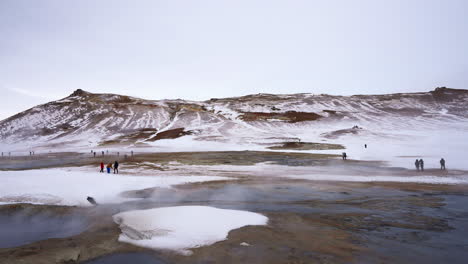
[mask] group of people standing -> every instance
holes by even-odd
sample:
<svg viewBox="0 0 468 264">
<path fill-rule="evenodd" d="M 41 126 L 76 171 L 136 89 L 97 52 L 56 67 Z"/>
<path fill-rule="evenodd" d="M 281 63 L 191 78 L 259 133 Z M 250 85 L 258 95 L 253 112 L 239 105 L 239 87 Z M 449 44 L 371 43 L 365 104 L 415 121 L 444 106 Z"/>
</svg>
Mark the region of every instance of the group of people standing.
<svg viewBox="0 0 468 264">
<path fill-rule="evenodd" d="M 423 159 L 416 159 L 415 164 L 416 170 L 419 171 L 419 170 L 424 171 L 424 163 Z M 441 158 L 440 163 L 440 168 L 441 170 L 445 170 L 446 169 L 445 164 L 445 159 L 443 158 Z"/>
<path fill-rule="evenodd" d="M 118 170 L 119 165 L 118 161 L 115 161 L 114 164 L 110 163 L 109 163 L 106 165 L 107 173 L 111 173 L 112 168 L 114 173 L 114 174 L 118 174 L 119 171 Z M 104 173 L 104 166 L 105 168 L 104 162 L 101 162 L 100 167 L 101 168 L 100 172 L 103 173 Z"/>
<path fill-rule="evenodd" d="M 415 164 L 415 168 L 416 166 L 417 171 L 422 170 L 420 171 L 424 171 L 424 163 L 423 159 L 416 159 Z"/>
</svg>

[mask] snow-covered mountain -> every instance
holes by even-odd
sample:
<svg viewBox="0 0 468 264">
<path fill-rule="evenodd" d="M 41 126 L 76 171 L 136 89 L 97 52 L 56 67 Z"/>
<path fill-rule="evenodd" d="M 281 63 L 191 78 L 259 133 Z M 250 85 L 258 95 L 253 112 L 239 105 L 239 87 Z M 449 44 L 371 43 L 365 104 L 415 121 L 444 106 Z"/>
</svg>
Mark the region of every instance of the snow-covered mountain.
<svg viewBox="0 0 468 264">
<path fill-rule="evenodd" d="M 146 100 L 122 95 L 108 94 L 93 94 L 79 89 L 66 98 L 34 107 L 4 120 L 0 122 L 0 140 L 5 144 L 25 144 L 36 147 L 139 145 L 153 144 L 159 140 L 188 136 L 197 141 L 209 141 L 239 143 L 257 143 L 262 144 L 307 139 L 307 135 L 314 135 L 313 139 L 324 140 L 334 140 L 343 136 L 356 134 L 390 136 L 397 130 L 449 128 L 468 123 L 468 90 L 438 88 L 431 92 L 375 95 L 334 96 L 330 95 L 298 94 L 285 95 L 259 94 L 233 98 L 213 99 L 201 102 L 181 100 Z"/>
</svg>

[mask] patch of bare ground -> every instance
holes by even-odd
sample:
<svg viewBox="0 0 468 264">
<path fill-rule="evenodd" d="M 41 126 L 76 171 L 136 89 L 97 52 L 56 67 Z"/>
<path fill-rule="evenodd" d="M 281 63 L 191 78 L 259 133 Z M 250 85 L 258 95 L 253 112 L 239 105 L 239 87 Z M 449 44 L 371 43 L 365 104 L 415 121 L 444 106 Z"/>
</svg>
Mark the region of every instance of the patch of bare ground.
<svg viewBox="0 0 468 264">
<path fill-rule="evenodd" d="M 308 121 L 314 121 L 322 117 L 322 116 L 315 113 L 310 112 L 306 112 L 286 111 L 288 112 L 281 113 L 275 112 L 271 113 L 267 112 L 243 112 L 240 118 L 245 121 L 265 121 L 273 119 L 276 120 L 284 121 L 292 123 Z"/>
<path fill-rule="evenodd" d="M 434 99 L 435 100 L 441 102 L 449 102 L 464 96 L 468 96 L 468 91 L 463 89 L 456 89 L 444 87 L 439 87 L 435 89 L 436 90 L 430 92 Z"/>
<path fill-rule="evenodd" d="M 329 132 L 323 133 L 320 135 L 326 138 L 333 139 L 335 139 L 345 135 L 357 135 L 361 132 L 364 131 L 360 128 L 351 128 L 347 129 L 343 129 Z"/>
<path fill-rule="evenodd" d="M 275 150 L 328 150 L 345 149 L 344 145 L 336 144 L 323 143 L 301 142 L 284 142 L 282 144 L 270 147 L 268 147 L 268 149 Z"/>
<path fill-rule="evenodd" d="M 190 135 L 194 133 L 193 131 L 186 131 L 185 128 L 178 128 L 174 129 L 168 130 L 161 132 L 157 133 L 156 136 L 153 137 L 148 139 L 147 141 L 154 141 L 164 139 L 173 139 L 181 137 L 186 135 Z"/>
<path fill-rule="evenodd" d="M 384 187 L 390 189 L 394 189 L 413 192 L 424 192 L 430 195 L 431 193 L 442 194 L 462 194 L 468 192 L 468 185 L 464 184 L 435 184 L 413 183 L 389 182 L 381 182 L 377 183 L 359 183 L 363 186 L 373 187 L 374 186 Z"/>
<path fill-rule="evenodd" d="M 411 213 L 402 215 L 401 214 L 399 219 L 390 218 L 386 218 L 376 215 L 357 213 L 346 213 L 342 214 L 331 214 L 319 216 L 317 220 L 325 224 L 344 230 L 357 232 L 366 231 L 372 231 L 379 230 L 385 227 L 393 227 L 416 230 L 434 231 L 441 232 L 453 229 L 448 225 L 448 221 L 444 219 Z"/>
<path fill-rule="evenodd" d="M 270 219 L 268 226 L 250 226 L 231 231 L 227 240 L 219 242 L 211 246 L 194 249 L 194 254 L 189 258 L 178 256 L 171 256 L 170 259 L 177 263 L 259 263 L 282 264 L 287 263 L 291 264 L 308 263 L 349 263 L 353 260 L 353 256 L 356 252 L 365 251 L 365 249 L 353 243 L 352 235 L 347 232 L 319 222 L 307 215 L 301 214 L 279 213 L 265 213 Z M 250 244 L 242 247 L 242 242 Z"/>
<path fill-rule="evenodd" d="M 216 165 L 220 164 L 241 165 L 253 165 L 264 162 L 269 162 L 286 165 L 300 166 L 301 165 L 317 165 L 326 163 L 328 159 L 333 159 L 339 157 L 339 155 L 325 154 L 298 153 L 280 152 L 255 151 L 214 151 L 210 152 L 183 152 L 161 153 L 142 153 L 132 158 L 132 161 L 136 162 L 151 161 L 156 161 L 160 163 L 167 163 L 173 161 L 190 165 Z"/>
<path fill-rule="evenodd" d="M 152 136 L 157 133 L 157 129 L 150 128 L 146 128 L 144 129 L 140 129 L 136 131 L 123 135 L 111 140 L 107 140 L 100 143 L 99 145 L 102 146 L 119 144 L 123 144 L 134 143 L 139 140 L 144 140 L 149 138 Z"/>
</svg>

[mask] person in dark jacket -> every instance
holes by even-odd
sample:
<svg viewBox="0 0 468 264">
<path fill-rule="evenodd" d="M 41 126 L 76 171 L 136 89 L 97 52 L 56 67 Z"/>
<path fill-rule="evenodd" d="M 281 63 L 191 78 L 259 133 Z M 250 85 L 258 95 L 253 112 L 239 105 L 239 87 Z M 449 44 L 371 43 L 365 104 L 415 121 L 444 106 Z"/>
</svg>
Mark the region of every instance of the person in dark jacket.
<svg viewBox="0 0 468 264">
<path fill-rule="evenodd" d="M 420 169 L 420 164 L 418 159 L 416 159 L 415 164 L 416 170 L 419 171 Z"/>
<path fill-rule="evenodd" d="M 118 175 L 118 169 L 119 165 L 118 161 L 115 161 L 114 166 L 114 174 L 116 174 L 117 173 Z"/>
<path fill-rule="evenodd" d="M 346 152 L 343 152 L 342 155 L 342 159 L 345 160 L 347 159 L 347 155 Z"/>
<path fill-rule="evenodd" d="M 444 158 L 441 158 L 440 162 L 441 168 L 441 170 L 445 170 L 446 169 L 445 166 L 445 162 Z"/>
<path fill-rule="evenodd" d="M 102 161 L 100 164 L 100 173 L 104 173 L 104 164 Z"/>
<path fill-rule="evenodd" d="M 420 159 L 419 162 L 421 170 L 422 171 L 424 171 L 424 163 L 423 159 Z"/>
</svg>

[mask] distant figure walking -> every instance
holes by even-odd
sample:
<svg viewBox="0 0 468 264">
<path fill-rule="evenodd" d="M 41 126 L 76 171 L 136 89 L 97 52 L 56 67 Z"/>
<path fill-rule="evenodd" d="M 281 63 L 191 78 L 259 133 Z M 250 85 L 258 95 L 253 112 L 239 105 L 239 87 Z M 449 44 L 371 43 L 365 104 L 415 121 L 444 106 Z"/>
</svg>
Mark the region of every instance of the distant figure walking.
<svg viewBox="0 0 468 264">
<path fill-rule="evenodd" d="M 104 156 L 104 151 L 102 151 L 102 156 Z"/>
<path fill-rule="evenodd" d="M 94 157 L 96 157 L 96 152 L 93 152 Z"/>
<path fill-rule="evenodd" d="M 116 174 L 117 173 L 118 175 L 118 169 L 119 165 L 118 161 L 115 161 L 114 166 L 114 174 Z"/>
<path fill-rule="evenodd" d="M 111 172 L 112 167 L 112 163 L 108 163 L 110 164 L 107 164 L 107 173 L 110 174 Z"/>
<path fill-rule="evenodd" d="M 100 164 L 100 173 L 103 173 L 104 171 L 104 164 L 102 161 Z"/>
<path fill-rule="evenodd" d="M 420 169 L 420 163 L 418 159 L 416 159 L 415 164 L 416 170 L 419 171 Z"/>
<path fill-rule="evenodd" d="M 134 153 L 132 149 L 131 154 L 132 158 Z"/>
<path fill-rule="evenodd" d="M 364 144 L 365 148 L 367 148 L 367 144 Z"/>
<path fill-rule="evenodd" d="M 345 160 L 347 159 L 347 155 L 346 152 L 343 152 L 342 155 L 342 159 Z"/>
<path fill-rule="evenodd" d="M 424 171 L 424 163 L 423 159 L 420 159 L 419 162 L 421 170 L 422 171 Z"/>
<path fill-rule="evenodd" d="M 441 168 L 441 170 L 445 170 L 446 169 L 445 165 L 445 161 L 444 158 L 441 158 L 440 162 Z"/>
</svg>

